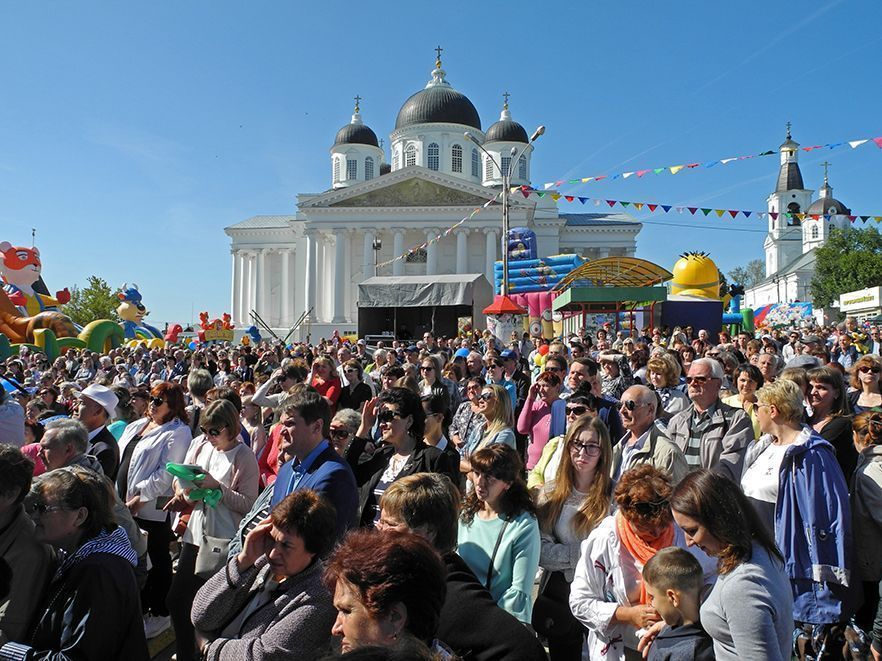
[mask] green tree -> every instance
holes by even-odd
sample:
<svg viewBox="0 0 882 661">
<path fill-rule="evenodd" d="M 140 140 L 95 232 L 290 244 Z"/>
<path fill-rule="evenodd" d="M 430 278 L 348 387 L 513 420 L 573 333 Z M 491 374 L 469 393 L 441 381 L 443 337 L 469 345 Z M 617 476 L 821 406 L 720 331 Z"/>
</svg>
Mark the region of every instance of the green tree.
<svg viewBox="0 0 882 661">
<path fill-rule="evenodd" d="M 747 288 L 753 287 L 765 278 L 765 265 L 762 259 L 755 259 L 748 262 L 746 265 L 737 267 L 728 272 L 729 280 L 734 284 L 739 284 Z"/>
<path fill-rule="evenodd" d="M 882 235 L 874 228 L 858 229 L 851 227 L 842 230 L 834 228 L 827 242 L 816 250 L 816 262 L 815 273 L 811 285 L 812 298 L 815 307 L 827 307 L 842 294 L 864 288 L 882 285 Z"/>
<path fill-rule="evenodd" d="M 103 319 L 118 321 L 116 310 L 120 302 L 115 291 L 101 277 L 91 276 L 87 279 L 87 286 L 82 289 L 76 286 L 71 287 L 71 301 L 62 307 L 62 311 L 66 314 L 77 324 L 85 325 L 92 321 Z"/>
</svg>

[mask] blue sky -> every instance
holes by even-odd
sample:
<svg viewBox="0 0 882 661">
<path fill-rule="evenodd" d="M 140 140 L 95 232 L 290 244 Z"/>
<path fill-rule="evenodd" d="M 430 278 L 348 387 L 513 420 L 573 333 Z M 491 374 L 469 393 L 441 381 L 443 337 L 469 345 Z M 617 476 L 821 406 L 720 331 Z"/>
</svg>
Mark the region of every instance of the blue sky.
<svg viewBox="0 0 882 661">
<path fill-rule="evenodd" d="M 512 115 L 528 129 L 547 125 L 533 158 L 534 183 L 776 150 L 789 119 L 796 140 L 805 146 L 881 135 L 879 66 L 882 61 L 882 4 L 869 0 L 829 2 L 586 2 L 576 3 L 480 2 L 191 2 L 3 2 L 0 11 L 0 239 L 29 246 L 32 226 L 44 260 L 44 277 L 51 290 L 82 283 L 94 273 L 115 286 L 136 281 L 154 322 L 187 321 L 204 308 L 214 316 L 229 309 L 230 255 L 224 227 L 256 214 L 293 213 L 296 193 L 325 190 L 330 184 L 329 148 L 337 129 L 349 121 L 354 94 L 361 94 L 363 119 L 381 136 L 388 136 L 401 103 L 426 83 L 439 42 L 450 82 L 474 102 L 486 127 L 498 117 L 502 91 L 510 91 Z M 589 184 L 566 189 L 580 196 L 763 211 L 777 175 L 777 158 L 767 157 L 705 170 Z M 638 255 L 669 268 L 683 250 L 706 250 L 724 271 L 761 255 L 766 221 L 637 215 L 647 222 L 638 239 Z M 817 190 L 822 180 L 821 161 L 829 159 L 835 195 L 858 214 L 882 215 L 882 151 L 871 145 L 799 155 L 806 186 Z M 562 211 L 590 211 L 594 207 L 562 204 Z"/>
</svg>

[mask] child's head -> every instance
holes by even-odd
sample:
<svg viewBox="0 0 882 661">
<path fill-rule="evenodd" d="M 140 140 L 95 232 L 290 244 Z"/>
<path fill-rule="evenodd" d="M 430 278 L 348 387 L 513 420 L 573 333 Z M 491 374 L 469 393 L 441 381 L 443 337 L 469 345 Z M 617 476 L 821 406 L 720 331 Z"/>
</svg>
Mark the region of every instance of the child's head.
<svg viewBox="0 0 882 661">
<path fill-rule="evenodd" d="M 645 565 L 643 571 L 643 578 L 647 592 L 651 598 L 651 604 L 668 625 L 675 626 L 682 624 L 684 608 L 697 607 L 700 593 L 703 583 L 703 570 L 697 559 L 686 550 L 678 547 L 668 547 L 657 552 Z"/>
</svg>

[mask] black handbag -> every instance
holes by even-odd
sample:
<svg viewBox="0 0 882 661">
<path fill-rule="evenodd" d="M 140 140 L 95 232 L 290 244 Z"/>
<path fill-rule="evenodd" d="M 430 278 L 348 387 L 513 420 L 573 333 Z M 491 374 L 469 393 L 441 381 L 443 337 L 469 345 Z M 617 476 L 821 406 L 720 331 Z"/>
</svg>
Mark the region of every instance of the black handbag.
<svg viewBox="0 0 882 661">
<path fill-rule="evenodd" d="M 533 606 L 531 623 L 535 631 L 545 638 L 559 638 L 573 635 L 583 627 L 572 614 L 569 604 L 570 585 L 566 580 L 562 572 L 556 571 L 551 573 L 542 591 L 538 596 Z"/>
</svg>

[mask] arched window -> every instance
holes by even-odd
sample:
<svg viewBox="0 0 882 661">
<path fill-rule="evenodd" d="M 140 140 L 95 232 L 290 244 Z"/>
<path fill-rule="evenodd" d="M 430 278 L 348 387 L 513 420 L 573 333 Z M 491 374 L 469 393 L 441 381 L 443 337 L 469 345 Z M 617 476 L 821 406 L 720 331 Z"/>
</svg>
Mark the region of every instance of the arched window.
<svg viewBox="0 0 882 661">
<path fill-rule="evenodd" d="M 346 176 L 347 180 L 353 180 L 357 179 L 357 159 L 347 158 L 346 165 Z"/>
<path fill-rule="evenodd" d="M 521 155 L 519 159 L 518 175 L 519 179 L 523 180 L 527 180 L 527 163 L 525 155 Z"/>
<path fill-rule="evenodd" d="M 340 169 L 341 167 L 339 158 L 335 158 L 333 161 L 333 179 L 335 182 L 340 180 Z"/>
<path fill-rule="evenodd" d="M 471 158 L 471 172 L 472 176 L 476 178 L 480 177 L 480 159 L 477 148 L 473 148 Z"/>
<path fill-rule="evenodd" d="M 510 176 L 511 172 L 511 156 L 502 156 L 501 161 L 501 170 L 502 176 Z"/>
<path fill-rule="evenodd" d="M 817 225 L 816 225 L 811 228 L 811 239 L 816 241 L 819 237 L 819 229 Z"/>
<path fill-rule="evenodd" d="M 373 158 L 368 156 L 365 160 L 365 180 L 371 180 L 374 176 L 374 162 Z"/>
<path fill-rule="evenodd" d="M 797 216 L 801 211 L 799 204 L 795 202 L 791 202 L 787 208 L 787 213 L 789 214 L 786 219 L 786 226 L 799 226 L 801 223 L 800 219 Z"/>
<path fill-rule="evenodd" d="M 438 171 L 440 166 L 440 160 L 439 156 L 440 152 L 438 143 L 430 143 L 427 148 L 427 165 L 428 169 Z"/>
<path fill-rule="evenodd" d="M 485 174 L 484 179 L 489 180 L 493 178 L 493 165 L 492 161 L 489 157 L 485 157 Z"/>
<path fill-rule="evenodd" d="M 400 169 L 400 150 L 396 148 L 393 154 L 393 169 Z"/>
<path fill-rule="evenodd" d="M 451 155 L 451 159 L 452 171 L 458 173 L 462 173 L 463 159 L 463 151 L 461 146 L 457 144 L 452 146 Z"/>
<path fill-rule="evenodd" d="M 405 167 L 416 166 L 416 148 L 414 144 L 409 144 L 405 150 Z"/>
</svg>

